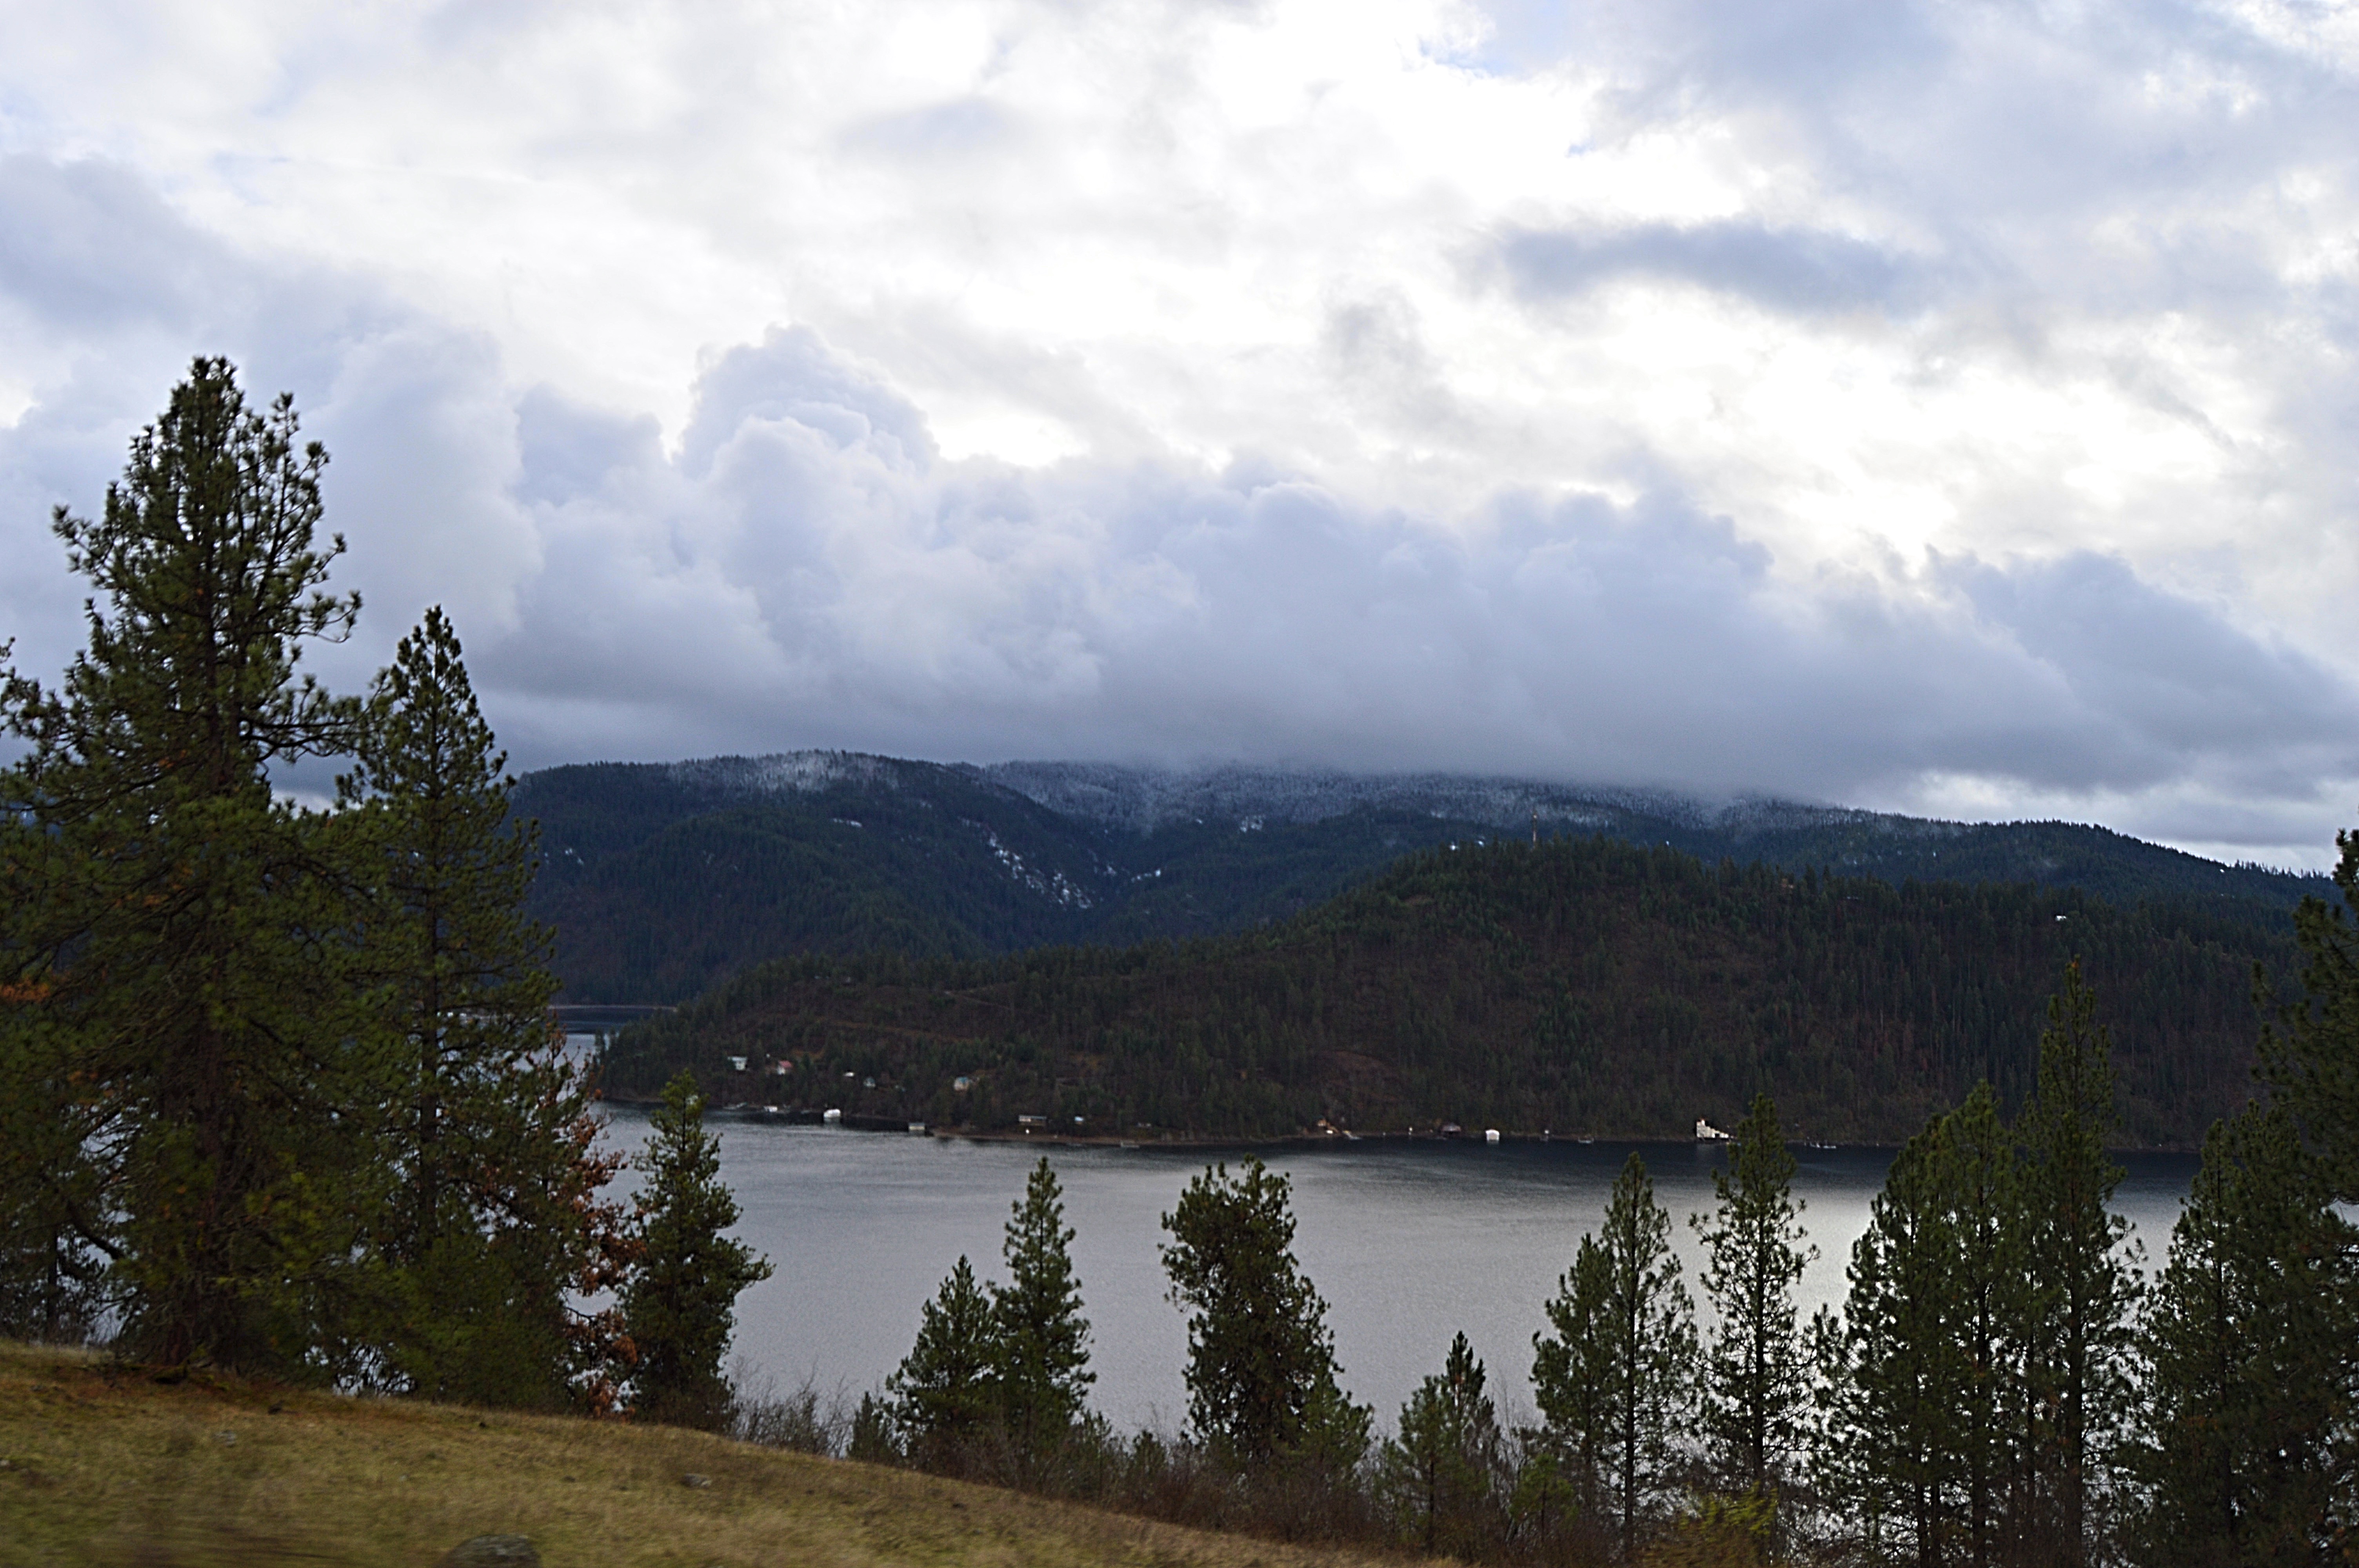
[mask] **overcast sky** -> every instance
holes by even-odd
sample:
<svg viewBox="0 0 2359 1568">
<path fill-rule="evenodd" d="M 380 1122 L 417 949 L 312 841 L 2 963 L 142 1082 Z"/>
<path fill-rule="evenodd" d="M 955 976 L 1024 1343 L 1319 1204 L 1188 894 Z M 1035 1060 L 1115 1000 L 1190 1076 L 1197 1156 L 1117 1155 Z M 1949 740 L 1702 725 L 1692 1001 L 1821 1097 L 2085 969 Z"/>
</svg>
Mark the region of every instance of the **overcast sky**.
<svg viewBox="0 0 2359 1568">
<path fill-rule="evenodd" d="M 54 503 L 90 513 L 192 353 L 228 353 L 257 396 L 287 389 L 333 457 L 326 489 L 363 633 L 317 664 L 353 687 L 429 602 L 447 607 L 516 765 L 834 745 L 931 758 L 1307 762 L 1767 793 L 1963 817 L 2071 816 L 2231 857 L 2320 865 L 2359 809 L 2359 6 L 2315 3 L 1438 3 L 653 5 L 144 5 L 0 3 L 0 627 L 28 671 L 54 670 L 78 643 L 82 591 L 46 526 Z"/>
</svg>

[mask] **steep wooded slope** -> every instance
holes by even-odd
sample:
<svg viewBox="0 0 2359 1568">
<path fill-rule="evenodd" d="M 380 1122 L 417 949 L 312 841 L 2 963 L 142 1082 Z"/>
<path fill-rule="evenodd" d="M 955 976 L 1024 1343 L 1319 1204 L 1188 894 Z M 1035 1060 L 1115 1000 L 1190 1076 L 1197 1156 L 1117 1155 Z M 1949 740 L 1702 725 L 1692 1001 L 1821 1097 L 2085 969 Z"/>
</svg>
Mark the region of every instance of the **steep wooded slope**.
<svg viewBox="0 0 2359 1568">
<path fill-rule="evenodd" d="M 540 820 L 546 862 L 532 909 L 558 928 L 558 968 L 571 1002 L 679 1002 L 761 960 L 798 952 L 972 957 L 1046 945 L 1127 943 L 1234 932 L 1300 912 L 1416 849 L 1506 837 L 1601 834 L 1700 855 L 1906 881 L 2006 881 L 2080 890 L 2114 902 L 2183 899 L 2272 934 L 2287 930 L 2286 913 L 2305 892 L 2331 892 L 2323 879 L 2220 864 L 2091 827 L 2057 823 L 1967 825 L 1756 800 L 1712 807 L 1664 795 L 1586 791 L 1520 781 L 1226 769 L 1182 774 L 1054 762 L 974 769 L 832 752 L 664 764 L 592 764 L 532 773 L 516 789 L 516 810 Z"/>
<path fill-rule="evenodd" d="M 2082 957 L 2114 1034 L 2129 1141 L 2185 1147 L 2245 1093 L 2256 1024 L 2249 988 L 2255 961 L 2282 969 L 2289 943 L 2198 903 L 2111 906 L 2074 892 L 1792 875 L 1598 838 L 1430 851 L 1299 917 L 1242 936 L 1116 949 L 1056 949 L 980 962 L 802 958 L 760 966 L 675 1015 L 625 1031 L 608 1057 L 609 1082 L 621 1091 L 647 1090 L 682 1063 L 695 1066 L 724 1099 L 750 1098 L 991 1129 L 1033 1115 L 1102 1134 L 1275 1135 L 1329 1122 L 1368 1131 L 1440 1123 L 1606 1135 L 1679 1136 L 1701 1115 L 1732 1119 L 1756 1088 L 1772 1091 L 1798 1135 L 1845 1141 L 1895 1141 L 1984 1076 L 2012 1104 L 2029 1087 L 2046 1000 L 2070 958 Z M 754 1076 L 779 1058 L 795 1064 L 786 1076 Z M 725 1070 L 729 1054 L 751 1058 L 744 1076 Z"/>
<path fill-rule="evenodd" d="M 533 914 L 554 925 L 567 1000 L 580 1002 L 679 1002 L 761 959 L 799 952 L 968 957 L 1084 940 L 1110 944 L 1221 933 L 1296 914 L 1419 848 L 1488 834 L 1476 825 L 1405 811 L 1367 809 L 1264 832 L 1249 821 L 1172 821 L 1145 838 L 1063 816 L 966 770 L 878 758 L 818 753 L 798 759 L 726 760 L 715 764 L 598 764 L 548 770 L 521 781 L 514 808 L 540 821 L 545 868 L 532 897 Z"/>
</svg>

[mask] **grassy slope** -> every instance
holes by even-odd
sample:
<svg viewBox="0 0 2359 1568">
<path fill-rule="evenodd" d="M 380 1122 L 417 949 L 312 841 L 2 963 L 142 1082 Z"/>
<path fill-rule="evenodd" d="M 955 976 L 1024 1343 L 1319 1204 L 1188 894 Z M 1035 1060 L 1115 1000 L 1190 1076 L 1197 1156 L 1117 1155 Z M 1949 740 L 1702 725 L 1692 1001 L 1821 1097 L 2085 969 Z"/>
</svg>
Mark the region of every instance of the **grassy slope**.
<svg viewBox="0 0 2359 1568">
<path fill-rule="evenodd" d="M 1339 1567 L 1365 1559 L 1200 1532 L 904 1472 L 766 1450 L 690 1432 L 200 1382 L 166 1389 L 89 1355 L 0 1345 L 0 1563 L 220 1564 L 302 1561 L 426 1567 L 456 1542 L 483 1532 L 528 1535 L 549 1568 L 579 1564 L 1016 1565 L 1151 1564 L 1157 1568 Z M 711 1477 L 702 1490 L 682 1483 L 689 1472 Z"/>
</svg>

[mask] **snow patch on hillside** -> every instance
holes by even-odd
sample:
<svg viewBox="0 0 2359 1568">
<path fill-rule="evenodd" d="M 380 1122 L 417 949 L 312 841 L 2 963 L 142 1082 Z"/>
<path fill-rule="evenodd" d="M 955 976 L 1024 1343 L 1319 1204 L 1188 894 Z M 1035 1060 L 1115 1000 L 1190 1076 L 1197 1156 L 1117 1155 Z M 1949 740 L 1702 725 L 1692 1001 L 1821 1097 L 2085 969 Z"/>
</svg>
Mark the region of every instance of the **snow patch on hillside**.
<svg viewBox="0 0 2359 1568">
<path fill-rule="evenodd" d="M 1101 763 L 1017 762 L 974 769 L 979 777 L 1022 794 L 1059 813 L 1142 834 L 1180 820 L 1313 822 L 1363 809 L 1410 811 L 1512 830 L 1537 823 L 1545 830 L 1614 830 L 1637 816 L 1692 827 L 1751 830 L 1873 820 L 1875 813 L 1751 797 L 1715 801 L 1658 790 L 1563 784 L 1523 779 L 1440 774 L 1353 774 L 1332 770 L 1223 766 L 1188 771 L 1149 769 Z"/>
</svg>

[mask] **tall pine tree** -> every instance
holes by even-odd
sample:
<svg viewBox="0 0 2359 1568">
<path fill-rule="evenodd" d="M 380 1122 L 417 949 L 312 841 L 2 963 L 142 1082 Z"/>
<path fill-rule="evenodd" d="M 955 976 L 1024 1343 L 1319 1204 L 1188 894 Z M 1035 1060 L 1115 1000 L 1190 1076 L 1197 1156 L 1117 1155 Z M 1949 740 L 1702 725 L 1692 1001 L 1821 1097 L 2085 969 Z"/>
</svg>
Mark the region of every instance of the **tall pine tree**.
<svg viewBox="0 0 2359 1568">
<path fill-rule="evenodd" d="M 968 1260 L 962 1255 L 932 1301 L 922 1305 L 919 1330 L 912 1348 L 886 1383 L 892 1419 L 906 1444 L 908 1458 L 923 1468 L 956 1473 L 970 1470 L 990 1456 L 1000 1440 L 999 1324 L 988 1292 L 977 1281 Z"/>
<path fill-rule="evenodd" d="M 1999 1116 L 1994 1091 L 1983 1083 L 1942 1122 L 1938 1182 L 1948 1208 L 1951 1283 L 1947 1299 L 1960 1382 L 1951 1422 L 1963 1561 L 1979 1568 L 1996 1562 L 2026 1535 L 2023 1499 L 2017 1489 L 2027 1445 L 2029 1392 L 2023 1380 L 2025 1314 L 2032 1295 L 2017 1143 Z"/>
<path fill-rule="evenodd" d="M 2333 878 L 2342 896 L 2338 903 L 2307 897 L 2296 913 L 2296 937 L 2301 955 L 2302 999 L 2281 1008 L 2261 1038 L 2261 1072 L 2311 1151 L 2321 1158 L 2340 1201 L 2359 1204 L 2359 935 L 2351 917 L 2359 908 L 2359 831 L 2337 833 L 2339 857 Z M 2266 995 L 2266 974 L 2256 965 L 2255 984 Z"/>
<path fill-rule="evenodd" d="M 997 1390 L 1006 1433 L 1021 1464 L 1031 1466 L 1057 1449 L 1082 1414 L 1086 1390 L 1095 1375 L 1088 1370 L 1088 1328 L 1068 1248 L 1075 1233 L 1064 1225 L 1060 1187 L 1045 1156 L 1028 1176 L 1025 1196 L 1016 1204 L 1003 1246 L 1011 1282 L 992 1293 L 996 1332 Z"/>
<path fill-rule="evenodd" d="M 1696 1330 L 1679 1261 L 1669 1249 L 1669 1217 L 1657 1203 L 1644 1161 L 1634 1151 L 1617 1179 L 1594 1242 L 1585 1238 L 1571 1280 L 1593 1291 L 1592 1299 L 1550 1307 L 1550 1316 L 1589 1338 L 1578 1343 L 1540 1341 L 1535 1380 L 1578 1373 L 1595 1378 L 1588 1387 L 1540 1387 L 1540 1407 L 1579 1411 L 1591 1432 L 1558 1433 L 1560 1445 L 1594 1447 L 1623 1557 L 1634 1558 L 1640 1537 L 1661 1512 L 1674 1483 L 1685 1417 L 1695 1395 Z"/>
<path fill-rule="evenodd" d="M 10 881 L 31 896 L 10 912 L 9 984 L 0 996 L 13 1122 L 27 1109 L 66 1130 L 58 1178 L 37 1183 L 37 1201 L 114 1259 L 127 1347 L 163 1364 L 208 1361 L 288 1375 L 341 1373 L 322 1357 L 357 1286 L 358 1222 L 380 1193 L 353 1112 L 374 1091 L 352 1043 L 364 1036 L 341 987 L 321 983 L 348 913 L 322 854 L 323 818 L 273 796 L 272 769 L 351 748 L 361 712 L 297 673 L 303 644 L 345 634 L 359 602 L 322 589 L 340 541 L 316 550 L 322 449 L 299 444 L 291 401 L 249 409 L 226 361 L 199 359 L 158 422 L 142 431 L 96 522 L 58 509 L 54 524 L 73 568 L 93 584 L 87 643 L 56 691 L 12 672 L 0 700 L 9 730 L 30 744 L 8 784 Z"/>
<path fill-rule="evenodd" d="M 1270 1173 L 1259 1159 L 1248 1159 L 1234 1178 L 1219 1165 L 1192 1179 L 1162 1225 L 1174 1239 L 1161 1249 L 1173 1301 L 1189 1314 L 1189 1360 L 1185 1374 L 1193 1433 L 1223 1463 L 1241 1471 L 1290 1459 L 1338 1469 L 1352 1468 L 1364 1453 L 1371 1413 L 1343 1395 L 1323 1302 L 1290 1251 L 1295 1228 L 1287 1178 Z"/>
<path fill-rule="evenodd" d="M 1575 1517 L 1594 1522 L 1602 1518 L 1613 1404 L 1608 1314 L 1611 1292 L 1609 1259 L 1594 1235 L 1583 1235 L 1571 1268 L 1560 1278 L 1557 1292 L 1543 1307 L 1549 1327 L 1535 1333 L 1532 1379 L 1542 1424 L 1538 1434 L 1546 1451 L 1546 1467 L 1535 1473 L 1569 1489 Z"/>
<path fill-rule="evenodd" d="M 375 683 L 353 770 L 341 780 L 337 826 L 362 902 L 352 972 L 383 1042 L 382 1159 L 398 1176 L 373 1237 L 389 1273 L 386 1375 L 394 1385 L 434 1397 L 495 1404 L 556 1405 L 572 1397 L 575 1377 L 596 1374 L 614 1359 L 599 1320 L 576 1312 L 570 1298 L 613 1283 L 625 1249 L 619 1209 L 597 1195 L 620 1162 L 592 1152 L 588 1086 L 549 1024 L 549 935 L 521 912 L 536 867 L 532 827 L 510 819 L 505 762 L 473 693 L 455 632 L 439 608 L 429 610 Z"/>
<path fill-rule="evenodd" d="M 723 1363 L 734 1328 L 735 1299 L 745 1288 L 771 1276 L 773 1267 L 747 1247 L 723 1234 L 740 1216 L 737 1204 L 719 1176 L 719 1141 L 702 1127 L 703 1098 L 685 1069 L 669 1083 L 641 1162 L 647 1180 L 635 1200 L 642 1252 L 621 1285 L 619 1310 L 636 1356 L 630 1408 L 639 1417 L 672 1424 L 717 1428 L 728 1419 L 733 1396 Z"/>
<path fill-rule="evenodd" d="M 2086 1562 L 2092 1546 L 2091 1500 L 2102 1482 L 2103 1457 L 2116 1435 L 2127 1396 L 2126 1355 L 2137 1278 L 2121 1246 L 2128 1223 L 2109 1206 L 2125 1171 L 2105 1151 L 2118 1125 L 2108 1033 L 2095 1020 L 2095 1000 L 2076 962 L 2068 968 L 2063 989 L 2050 1001 L 2049 1027 L 2041 1036 L 2037 1095 L 2017 1121 L 2022 1149 L 2023 1258 L 2030 1288 L 2024 1303 L 2023 1373 L 2028 1402 L 2024 1488 L 2017 1527 L 2054 1562 L 2073 1566 Z"/>
<path fill-rule="evenodd" d="M 1485 1369 L 1462 1331 L 1453 1337 L 1441 1373 L 1424 1379 L 1401 1409 L 1397 1439 L 1384 1444 L 1377 1465 L 1376 1488 L 1408 1540 L 1428 1554 L 1448 1552 L 1469 1557 L 1499 1538 L 1505 1471 L 1503 1441 L 1493 1401 L 1485 1389 Z"/>
<path fill-rule="evenodd" d="M 1810 1369 L 1797 1331 L 1793 1289 L 1816 1249 L 1808 1248 L 1790 1186 L 1798 1165 L 1783 1137 L 1773 1101 L 1764 1093 L 1734 1129 L 1732 1169 L 1713 1173 L 1717 1207 L 1710 1219 L 1693 1218 L 1708 1256 L 1700 1281 L 1718 1317 L 1705 1364 L 1706 1418 L 1711 1431 L 1713 1469 L 1732 1486 L 1765 1492 L 1779 1484 L 1801 1441 L 1810 1403 Z"/>
<path fill-rule="evenodd" d="M 2139 1322 L 2136 1351 L 2144 1371 L 2128 1465 L 2141 1487 L 2133 1531 L 2137 1560 L 2157 1568 L 2258 1568 L 2262 1565 L 2343 1563 L 2359 1533 L 2359 1455 L 2352 1428 L 2359 1396 L 2359 1232 L 2330 1206 L 2333 1184 L 2326 1167 L 2302 1149 L 2291 1118 L 2282 1108 L 2256 1104 L 2211 1131 L 2192 1192 L 2174 1230 L 2170 1253 Z"/>
<path fill-rule="evenodd" d="M 2012 1332 L 2019 1322 L 2019 1260 L 2009 1246 L 2013 1219 L 2009 1145 L 1987 1086 L 1981 1086 L 1958 1110 L 1936 1119 L 1901 1149 L 1871 1207 L 1869 1227 L 1854 1247 L 1841 1337 L 1826 1346 L 1826 1433 L 1819 1456 L 1822 1488 L 1875 1556 L 1897 1555 L 1928 1568 L 1952 1561 L 1992 1562 L 2012 1528 L 2004 1510 L 2019 1381 Z"/>
</svg>

